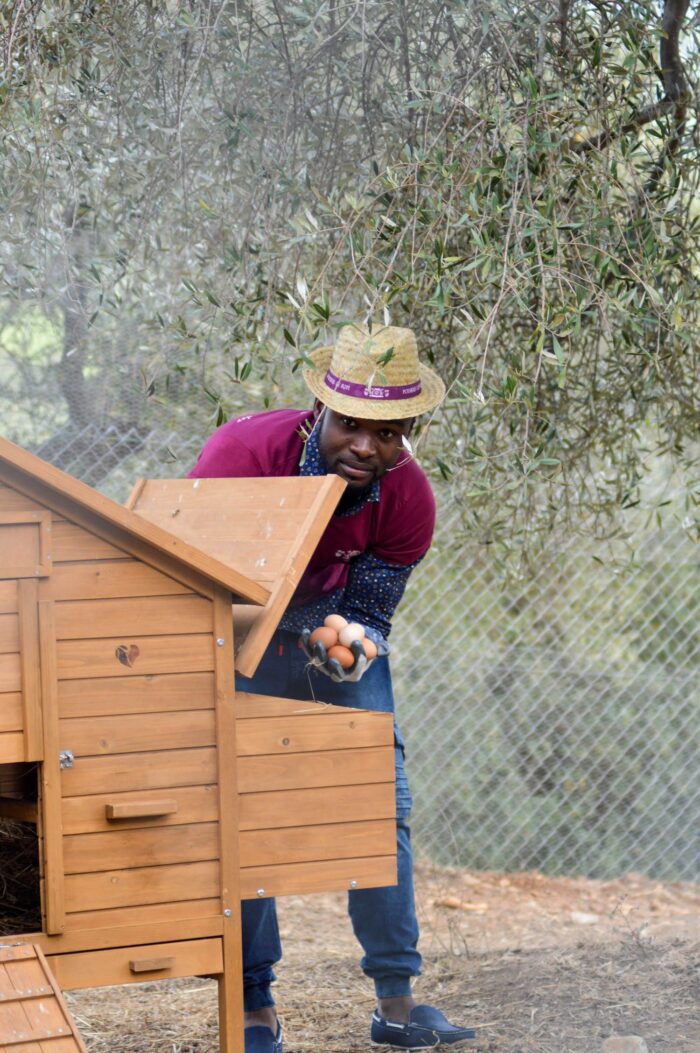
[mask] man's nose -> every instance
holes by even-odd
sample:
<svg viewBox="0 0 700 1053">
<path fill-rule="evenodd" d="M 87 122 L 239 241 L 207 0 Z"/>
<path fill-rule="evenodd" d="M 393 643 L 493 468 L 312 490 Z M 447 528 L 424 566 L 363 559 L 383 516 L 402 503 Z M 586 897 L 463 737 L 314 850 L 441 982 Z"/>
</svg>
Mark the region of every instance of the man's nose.
<svg viewBox="0 0 700 1053">
<path fill-rule="evenodd" d="M 352 436 L 351 449 L 355 455 L 365 458 L 371 457 L 374 452 L 374 443 L 373 438 L 368 432 L 358 431 Z"/>
</svg>

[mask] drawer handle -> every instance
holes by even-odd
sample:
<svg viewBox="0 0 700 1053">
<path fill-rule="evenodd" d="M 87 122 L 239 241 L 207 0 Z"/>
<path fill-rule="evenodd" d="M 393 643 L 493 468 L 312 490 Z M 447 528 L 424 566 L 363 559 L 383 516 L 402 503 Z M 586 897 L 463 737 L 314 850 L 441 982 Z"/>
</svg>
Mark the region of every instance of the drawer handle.
<svg viewBox="0 0 700 1053">
<path fill-rule="evenodd" d="M 175 957 L 169 956 L 167 957 L 160 957 L 137 959 L 133 959 L 129 961 L 129 967 L 131 972 L 135 974 L 146 972 L 169 970 L 173 968 L 175 964 Z"/>
<path fill-rule="evenodd" d="M 105 815 L 108 820 L 117 820 L 141 817 L 155 817 L 173 814 L 178 811 L 178 804 L 176 800 L 170 799 L 166 800 L 144 800 L 128 802 L 108 803 L 105 807 Z"/>
</svg>

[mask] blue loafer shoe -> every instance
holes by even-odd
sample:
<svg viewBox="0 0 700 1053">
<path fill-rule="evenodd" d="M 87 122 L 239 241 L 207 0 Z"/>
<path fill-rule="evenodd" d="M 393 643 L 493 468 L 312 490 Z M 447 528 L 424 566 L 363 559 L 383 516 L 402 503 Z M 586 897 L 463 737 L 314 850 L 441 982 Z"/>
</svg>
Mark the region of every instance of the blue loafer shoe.
<svg viewBox="0 0 700 1053">
<path fill-rule="evenodd" d="M 476 1038 L 476 1030 L 469 1028 L 459 1027 L 451 1024 L 439 1010 L 427 1005 L 419 1005 L 410 1010 L 408 1024 L 395 1023 L 380 1017 L 377 1012 L 373 1013 L 371 1028 L 371 1039 L 373 1043 L 409 1050 L 415 1050 L 435 1047 L 439 1045 L 453 1045 Z"/>
<path fill-rule="evenodd" d="M 254 1026 L 245 1028 L 244 1032 L 245 1046 L 245 1053 L 283 1053 L 282 1032 L 278 1021 L 276 1036 L 267 1026 Z"/>
</svg>

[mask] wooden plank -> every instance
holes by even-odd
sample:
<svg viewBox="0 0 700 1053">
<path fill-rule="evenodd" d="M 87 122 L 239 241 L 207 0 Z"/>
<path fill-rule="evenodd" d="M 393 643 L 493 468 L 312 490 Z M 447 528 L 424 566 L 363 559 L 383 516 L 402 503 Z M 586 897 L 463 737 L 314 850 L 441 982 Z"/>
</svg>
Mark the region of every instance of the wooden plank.
<svg viewBox="0 0 700 1053">
<path fill-rule="evenodd" d="M 22 696 L 20 692 L 0 694 L 0 733 L 9 732 L 21 731 L 23 727 L 23 717 Z"/>
<path fill-rule="evenodd" d="M 43 762 L 40 768 L 40 812 L 43 843 L 43 909 L 47 933 L 57 933 L 62 931 L 65 918 L 64 899 L 64 875 L 61 818 L 61 790 L 58 736 L 58 709 L 56 689 L 56 652 L 53 603 L 42 601 L 38 604 L 39 618 L 39 640 L 41 656 L 41 690 L 43 706 Z"/>
<path fill-rule="evenodd" d="M 9 692 L 21 692 L 21 676 L 20 657 L 18 652 L 13 654 L 0 654 L 0 693 Z"/>
<path fill-rule="evenodd" d="M 93 793 L 97 790 L 111 793 L 135 791 L 148 791 L 193 785 L 212 784 L 217 778 L 216 752 L 214 748 L 186 748 L 188 749 L 156 750 L 130 754 L 77 756 L 73 768 L 65 770 L 62 774 L 63 799 Z"/>
<path fill-rule="evenodd" d="M 82 528 L 69 520 L 61 519 L 53 519 L 54 566 L 60 562 L 96 560 L 121 560 L 131 558 L 128 552 L 113 545 L 97 535 Z"/>
<path fill-rule="evenodd" d="M 207 598 L 190 594 L 165 597 L 136 597 L 127 603 L 122 599 L 67 601 L 56 605 L 56 631 L 58 640 L 108 637 L 125 634 L 130 637 L 141 635 L 159 635 L 212 633 L 212 604 Z"/>
<path fill-rule="evenodd" d="M 213 668 L 214 641 L 210 634 L 163 636 L 144 636 L 132 633 L 128 635 L 103 638 L 96 640 L 59 640 L 57 644 L 57 666 L 59 680 L 120 675 L 126 677 L 159 673 L 208 671 Z"/>
<path fill-rule="evenodd" d="M 0 614 L 0 654 L 19 652 L 19 618 L 17 614 Z"/>
<path fill-rule="evenodd" d="M 104 599 L 136 596 L 190 594 L 192 590 L 180 582 L 137 560 L 102 561 L 62 564 L 56 567 L 47 587 L 45 598 L 59 600 Z"/>
<path fill-rule="evenodd" d="M 382 745 L 386 745 L 390 737 L 393 745 L 393 726 L 390 714 L 352 712 L 341 714 L 331 713 L 297 716 L 292 719 L 275 717 L 239 721 L 237 727 L 237 740 L 239 756 L 303 752 Z"/>
<path fill-rule="evenodd" d="M 384 782 L 394 777 L 394 747 L 382 746 L 360 749 L 302 753 L 282 753 L 274 756 L 266 755 L 238 757 L 238 786 L 241 794 L 257 791 L 287 790 Z"/>
<path fill-rule="evenodd" d="M 128 868 L 138 863 L 141 867 L 205 861 L 217 859 L 219 855 L 217 823 L 202 823 L 187 826 L 129 829 L 116 829 L 107 833 L 86 833 L 64 837 L 64 859 L 66 875 L 86 874 Z"/>
<path fill-rule="evenodd" d="M 289 552 L 283 575 L 278 581 L 264 611 L 251 628 L 236 656 L 236 668 L 243 675 L 252 676 L 256 669 L 278 623 L 292 596 L 345 489 L 345 483 L 336 476 L 326 476 L 314 497 Z"/>
<path fill-rule="evenodd" d="M 330 707 L 326 704 L 313 701 L 303 701 L 238 691 L 236 695 L 236 714 L 238 720 L 271 716 L 282 716 L 286 717 L 305 714 L 320 713 L 327 709 L 334 712 L 343 708 L 335 706 Z"/>
<path fill-rule="evenodd" d="M 63 828 L 65 834 L 72 834 L 114 830 L 116 826 L 127 829 L 142 826 L 156 827 L 195 823 L 212 822 L 218 820 L 218 789 L 214 782 L 199 786 L 169 786 L 164 789 L 147 791 L 141 790 L 124 793 L 98 793 L 87 796 L 64 798 L 62 805 Z M 108 819 L 107 808 L 132 805 L 137 806 L 145 801 L 149 802 L 151 808 L 156 809 L 159 803 L 175 803 L 176 811 L 154 818 L 154 811 L 146 811 L 145 815 L 128 818 Z"/>
<path fill-rule="evenodd" d="M 232 567 L 226 565 L 171 533 L 153 524 L 49 464 L 0 438 L 0 479 L 31 497 L 39 496 L 61 515 L 98 534 L 112 544 L 123 547 L 156 565 L 169 567 L 177 576 L 178 565 L 210 580 L 218 582 L 251 602 L 265 604 L 270 593 Z"/>
<path fill-rule="evenodd" d="M 294 518 L 304 515 L 313 502 L 318 491 L 319 478 L 305 477 L 277 478 L 272 485 L 269 478 L 254 477 L 245 479 L 227 478 L 197 479 L 149 479 L 144 481 L 134 506 L 138 513 L 153 522 L 163 524 L 170 520 L 180 520 L 197 512 L 219 515 L 226 509 L 233 515 L 237 513 L 243 518 L 261 511 L 280 512 Z"/>
<path fill-rule="evenodd" d="M 121 948 L 75 954 L 53 955 L 49 960 L 57 981 L 64 990 L 116 984 L 124 984 L 199 975 L 220 973 L 223 967 L 222 949 L 220 937 L 201 940 L 180 941 L 160 944 L 152 944 L 137 948 Z"/>
<path fill-rule="evenodd" d="M 293 826 L 309 826 L 317 824 L 395 818 L 395 787 L 393 782 L 376 784 L 343 786 L 332 786 L 310 789 L 241 794 L 239 804 L 241 830 L 276 829 Z"/>
<path fill-rule="evenodd" d="M 166 941 L 172 938 L 175 931 L 180 939 L 201 938 L 221 934 L 222 922 L 219 898 L 207 899 L 79 912 L 67 915 L 64 933 L 60 935 L 33 934 L 29 937 L 21 937 L 40 943 L 45 952 L 55 954 L 119 946 L 138 946 L 144 943 Z"/>
<path fill-rule="evenodd" d="M 92 910 L 107 910 L 115 907 L 132 906 L 190 900 L 194 898 L 207 899 L 220 896 L 219 865 L 218 860 L 193 863 L 123 869 L 86 874 L 67 875 L 65 881 L 65 896 L 66 908 L 69 913 Z"/>
<path fill-rule="evenodd" d="M 171 750 L 213 745 L 215 740 L 215 718 L 212 710 L 175 712 L 170 714 L 167 720 L 155 722 L 138 715 L 119 717 L 79 718 L 60 721 L 60 749 L 71 750 L 77 759 L 87 756 L 123 754 L 155 750 Z M 102 784 L 95 788 L 103 789 Z M 69 784 L 65 779 L 64 786 Z"/>
<path fill-rule="evenodd" d="M 125 715 L 131 713 L 151 713 L 213 708 L 214 702 L 214 672 L 197 673 L 165 674 L 128 677 L 113 677 L 94 679 L 77 679 L 59 682 L 58 690 L 59 710 L 62 717 Z"/>
<path fill-rule="evenodd" d="M 286 865 L 295 863 L 346 858 L 357 856 L 386 855 L 395 850 L 396 836 L 396 821 L 392 819 L 332 824 L 308 827 L 298 826 L 280 830 L 242 831 L 240 835 L 240 858 L 241 868 Z"/>
<path fill-rule="evenodd" d="M 24 735 L 20 732 L 4 732 L 0 734 L 0 764 L 7 764 L 19 761 L 23 761 L 25 752 Z"/>
<path fill-rule="evenodd" d="M 217 586 L 214 596 L 215 635 L 217 639 L 215 675 L 219 786 L 219 842 L 221 907 L 224 923 L 222 947 L 223 953 L 223 975 L 219 978 L 218 991 L 220 1035 L 220 1053 L 234 1053 L 239 1050 L 244 1024 L 243 992 L 241 978 L 243 973 L 240 904 L 238 837 L 239 823 L 237 782 L 236 707 L 233 665 L 234 643 L 230 593 Z"/>
<path fill-rule="evenodd" d="M 18 602 L 17 580 L 0 580 L 0 613 L 4 614 L 11 613 L 17 613 L 19 609 Z"/>
<path fill-rule="evenodd" d="M 28 512 L 0 511 L 0 578 L 7 579 L 42 577 L 50 574 L 52 569 L 51 538 L 51 513 L 34 511 Z"/>
<path fill-rule="evenodd" d="M 37 581 L 25 580 L 20 582 L 18 587 L 19 607 L 20 664 L 21 668 L 23 707 L 23 719 L 25 742 L 25 760 L 30 761 L 43 759 L 43 715 L 42 704 L 41 655 L 39 633 L 39 591 Z M 55 700 L 55 685 L 54 683 L 52 699 Z"/>
<path fill-rule="evenodd" d="M 241 871 L 241 896 L 245 899 L 258 899 L 258 890 L 263 888 L 265 896 L 300 895 L 329 891 L 346 891 L 352 888 L 382 887 L 396 884 L 396 856 L 388 854 L 384 856 L 365 857 L 343 860 L 321 861 L 245 869 Z"/>
<path fill-rule="evenodd" d="M 47 507 L 13 488 L 0 483 L 0 511 L 4 512 L 15 511 L 48 511 Z"/>
</svg>

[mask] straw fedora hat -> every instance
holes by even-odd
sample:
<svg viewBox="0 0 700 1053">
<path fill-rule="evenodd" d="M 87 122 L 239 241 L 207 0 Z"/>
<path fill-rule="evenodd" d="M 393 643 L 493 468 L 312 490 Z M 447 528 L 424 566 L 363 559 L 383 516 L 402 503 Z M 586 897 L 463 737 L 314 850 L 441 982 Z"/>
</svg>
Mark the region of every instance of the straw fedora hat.
<svg viewBox="0 0 700 1053">
<path fill-rule="evenodd" d="M 411 329 L 395 327 L 374 328 L 371 334 L 367 328 L 355 325 L 342 327 L 335 347 L 321 347 L 308 354 L 314 365 L 303 370 L 304 380 L 315 397 L 335 412 L 358 418 L 378 420 L 404 419 L 417 416 L 436 407 L 445 398 L 444 382 L 428 367 L 419 362 L 415 335 Z"/>
</svg>

